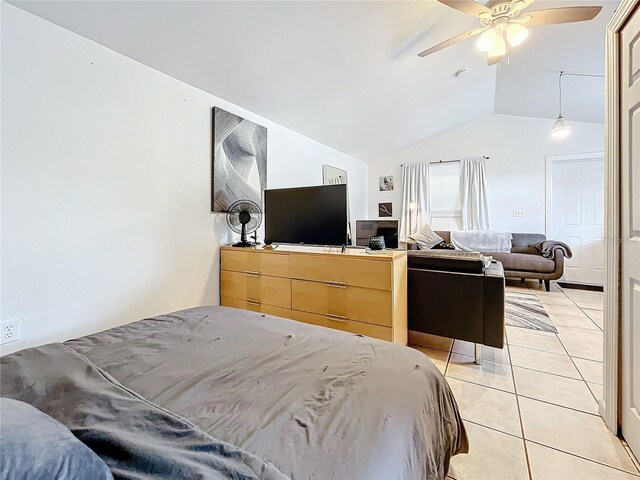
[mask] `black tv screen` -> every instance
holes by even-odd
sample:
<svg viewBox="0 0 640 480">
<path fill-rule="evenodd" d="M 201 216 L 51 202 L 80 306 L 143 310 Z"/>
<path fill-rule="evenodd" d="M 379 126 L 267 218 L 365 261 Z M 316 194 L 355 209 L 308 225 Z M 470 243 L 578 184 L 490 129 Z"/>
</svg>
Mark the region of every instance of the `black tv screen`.
<svg viewBox="0 0 640 480">
<path fill-rule="evenodd" d="M 265 190 L 265 244 L 275 243 L 322 245 L 342 245 L 347 243 L 347 190 L 345 184 Z"/>
</svg>

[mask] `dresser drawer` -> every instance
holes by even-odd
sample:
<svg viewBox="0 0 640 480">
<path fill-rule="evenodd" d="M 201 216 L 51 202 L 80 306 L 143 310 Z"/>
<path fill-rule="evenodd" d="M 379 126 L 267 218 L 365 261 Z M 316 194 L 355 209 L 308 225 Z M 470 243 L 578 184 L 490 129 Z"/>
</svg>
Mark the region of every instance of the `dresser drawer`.
<svg viewBox="0 0 640 480">
<path fill-rule="evenodd" d="M 292 310 L 289 318 L 306 323 L 344 331 L 388 341 L 393 341 L 393 332 L 391 328 L 371 324 L 348 320 L 340 320 L 326 316 L 317 314 Z"/>
<path fill-rule="evenodd" d="M 391 291 L 393 285 L 392 262 L 386 261 L 363 260 L 347 259 L 342 259 L 343 265 L 343 281 L 348 285 Z"/>
<path fill-rule="evenodd" d="M 289 269 L 291 278 L 298 279 L 311 280 L 323 282 L 330 281 L 339 282 L 343 282 L 343 260 L 340 258 L 335 258 L 324 256 L 302 255 L 293 255 L 290 259 Z"/>
<path fill-rule="evenodd" d="M 221 296 L 221 306 L 231 307 L 234 308 L 248 310 L 256 312 L 261 312 L 261 307 L 259 303 L 247 302 L 249 301 L 229 297 Z"/>
<path fill-rule="evenodd" d="M 347 285 L 391 291 L 393 285 L 392 272 L 392 262 L 380 260 L 357 260 L 340 257 L 334 258 L 325 256 L 293 255 L 290 259 L 289 270 L 292 278 L 323 282 L 334 282 L 343 283 Z"/>
<path fill-rule="evenodd" d="M 221 273 L 221 296 L 233 298 L 240 300 L 248 300 L 260 304 L 266 304 L 286 308 L 291 308 L 291 280 L 286 278 L 272 277 L 256 274 L 243 273 L 223 270 Z"/>
<path fill-rule="evenodd" d="M 339 319 L 346 319 L 389 327 L 392 327 L 392 296 L 390 291 L 383 291 L 337 284 L 314 282 L 299 280 L 292 280 L 292 292 L 291 301 L 292 309 L 300 311 L 325 315 L 332 315 Z"/>
<path fill-rule="evenodd" d="M 289 277 L 289 254 L 258 251 L 251 249 L 242 249 L 240 248 L 232 250 L 221 250 L 221 269 L 231 271 L 253 273 L 258 273 L 263 275 L 279 277 Z"/>
</svg>

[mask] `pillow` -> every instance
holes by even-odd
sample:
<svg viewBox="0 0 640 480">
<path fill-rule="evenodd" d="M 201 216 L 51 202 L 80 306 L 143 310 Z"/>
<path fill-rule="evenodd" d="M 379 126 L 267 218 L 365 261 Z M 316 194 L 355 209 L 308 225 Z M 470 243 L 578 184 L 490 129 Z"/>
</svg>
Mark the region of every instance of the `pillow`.
<svg viewBox="0 0 640 480">
<path fill-rule="evenodd" d="M 94 479 L 100 480 L 114 479 L 108 467 L 96 454 L 80 441 L 61 423 L 32 406 L 23 402 L 7 398 L 0 398 L 0 480 L 24 479 L 35 480 L 56 479 L 77 480 Z"/>
<path fill-rule="evenodd" d="M 434 232 L 428 224 L 425 224 L 420 230 L 408 236 L 408 238 L 414 241 L 418 244 L 421 249 L 430 249 L 439 244 L 443 242 L 443 239 Z"/>
</svg>

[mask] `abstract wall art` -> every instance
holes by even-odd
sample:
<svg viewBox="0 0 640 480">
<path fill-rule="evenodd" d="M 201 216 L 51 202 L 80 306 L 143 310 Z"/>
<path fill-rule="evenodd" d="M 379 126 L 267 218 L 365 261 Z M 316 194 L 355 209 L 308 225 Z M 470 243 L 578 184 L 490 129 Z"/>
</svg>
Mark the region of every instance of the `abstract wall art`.
<svg viewBox="0 0 640 480">
<path fill-rule="evenodd" d="M 226 212 L 232 203 L 240 199 L 250 200 L 261 206 L 264 190 L 267 184 L 267 129 L 255 123 L 214 106 L 213 111 L 212 143 L 211 212 Z"/>
</svg>

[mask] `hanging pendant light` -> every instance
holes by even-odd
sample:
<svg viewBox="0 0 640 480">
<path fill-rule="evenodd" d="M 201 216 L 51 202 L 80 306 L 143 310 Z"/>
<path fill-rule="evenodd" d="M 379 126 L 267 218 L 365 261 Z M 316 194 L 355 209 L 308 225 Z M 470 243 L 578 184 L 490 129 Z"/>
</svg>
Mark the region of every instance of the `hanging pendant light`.
<svg viewBox="0 0 640 480">
<path fill-rule="evenodd" d="M 562 115 L 562 91 L 561 80 L 564 73 L 565 72 L 561 71 L 559 77 L 559 115 L 552 128 L 550 132 L 550 137 L 554 140 L 561 140 L 570 136 L 572 128 L 564 119 Z"/>
</svg>

